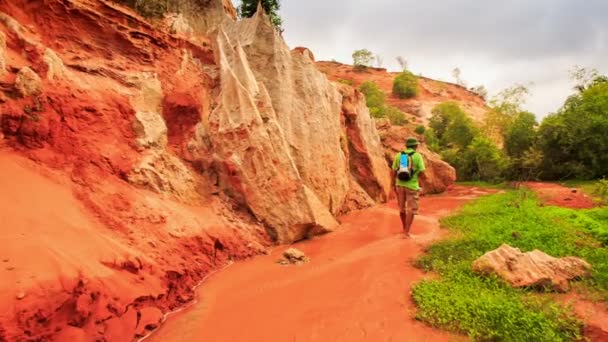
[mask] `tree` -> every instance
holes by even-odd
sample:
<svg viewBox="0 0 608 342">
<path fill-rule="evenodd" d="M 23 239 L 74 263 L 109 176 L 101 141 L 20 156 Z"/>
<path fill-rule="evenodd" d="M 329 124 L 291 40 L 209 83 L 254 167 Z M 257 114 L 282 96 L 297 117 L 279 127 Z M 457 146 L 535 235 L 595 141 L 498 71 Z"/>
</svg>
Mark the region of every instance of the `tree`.
<svg viewBox="0 0 608 342">
<path fill-rule="evenodd" d="M 484 130 L 487 136 L 497 139 L 504 139 L 507 129 L 517 114 L 523 111 L 522 107 L 526 100 L 526 98 L 530 93 L 529 89 L 525 86 L 520 84 L 516 84 L 507 88 L 506 88 L 492 98 L 489 104 L 491 109 L 486 115 L 484 121 Z"/>
<path fill-rule="evenodd" d="M 282 19 L 279 14 L 280 4 L 280 0 L 241 0 L 241 1 L 237 9 L 237 12 L 240 18 L 249 18 L 253 16 L 257 11 L 258 5 L 261 1 L 261 6 L 269 16 L 271 23 L 280 31 L 278 32 L 283 32 L 282 23 L 283 23 Z"/>
<path fill-rule="evenodd" d="M 505 157 L 502 152 L 490 139 L 478 136 L 472 142 L 468 148 L 463 154 L 461 162 L 462 164 L 459 171 L 459 176 L 462 175 L 464 180 L 487 181 L 496 182 L 501 180 L 501 178 L 508 165 Z"/>
<path fill-rule="evenodd" d="M 480 86 L 473 87 L 469 90 L 471 91 L 479 96 L 485 101 L 487 100 L 488 92 L 484 85 L 478 85 Z"/>
<path fill-rule="evenodd" d="M 402 99 L 410 98 L 416 96 L 418 93 L 418 78 L 412 73 L 406 70 L 405 70 L 396 77 L 393 82 L 393 93 L 397 96 Z"/>
<path fill-rule="evenodd" d="M 571 80 L 575 82 L 574 90 L 575 89 L 580 92 L 583 92 L 599 75 L 598 69 L 589 69 L 575 65 L 569 72 Z"/>
<path fill-rule="evenodd" d="M 361 49 L 353 52 L 352 56 L 353 58 L 355 68 L 360 69 L 364 69 L 371 66 L 374 60 L 374 56 L 372 52 L 366 49 Z"/>
<path fill-rule="evenodd" d="M 456 84 L 463 86 L 465 85 L 465 83 L 461 78 L 461 70 L 457 67 L 455 68 L 454 68 L 452 72 L 452 76 L 455 78 Z"/>
<path fill-rule="evenodd" d="M 432 111 L 432 115 L 429 121 L 429 126 L 433 131 L 439 141 L 439 145 L 444 148 L 455 147 L 461 148 L 466 148 L 473 138 L 478 134 L 478 130 L 467 113 L 463 111 L 457 103 L 451 101 L 438 104 Z"/>
<path fill-rule="evenodd" d="M 543 177 L 548 179 L 569 178 L 589 179 L 602 177 L 608 175 L 608 82 L 600 80 L 593 83 L 581 92 L 570 97 L 559 111 L 545 118 L 541 124 L 538 135 L 538 145 L 543 154 Z"/>
<path fill-rule="evenodd" d="M 408 62 L 405 58 L 401 56 L 397 56 L 396 58 L 397 62 L 401 68 L 402 71 L 404 71 L 408 69 Z"/>
<path fill-rule="evenodd" d="M 383 67 L 383 63 L 384 63 L 382 56 L 378 54 L 377 53 L 375 57 L 376 67 L 381 68 Z"/>
<path fill-rule="evenodd" d="M 504 139 L 504 144 L 505 150 L 508 156 L 514 158 L 521 158 L 531 148 L 532 148 L 535 142 L 537 133 L 536 128 L 537 124 L 535 115 L 529 112 L 522 111 L 516 115 L 506 131 Z"/>
</svg>

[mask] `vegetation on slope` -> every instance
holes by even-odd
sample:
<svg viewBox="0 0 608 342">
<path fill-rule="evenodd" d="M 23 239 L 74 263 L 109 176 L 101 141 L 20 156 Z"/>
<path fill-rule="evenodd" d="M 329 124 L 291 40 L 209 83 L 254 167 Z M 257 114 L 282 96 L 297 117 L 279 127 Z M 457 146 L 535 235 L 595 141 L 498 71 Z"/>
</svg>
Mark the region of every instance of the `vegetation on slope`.
<svg viewBox="0 0 608 342">
<path fill-rule="evenodd" d="M 396 108 L 386 104 L 386 95 L 377 84 L 371 81 L 366 81 L 361 84 L 359 88 L 366 98 L 366 103 L 370 111 L 370 114 L 375 118 L 388 118 L 392 125 L 403 125 L 407 123 L 405 114 Z"/>
<path fill-rule="evenodd" d="M 410 71 L 404 70 L 394 79 L 393 84 L 393 93 L 401 99 L 405 99 L 417 96 L 418 92 L 418 78 L 412 73 Z"/>
<path fill-rule="evenodd" d="M 581 323 L 576 320 L 568 308 L 550 302 L 550 298 L 524 289 L 514 289 L 498 278 L 478 276 L 470 270 L 472 262 L 485 253 L 507 243 L 524 251 L 538 249 L 556 257 L 577 256 L 586 260 L 594 267 L 591 278 L 581 281 L 579 286 L 608 300 L 608 208 L 577 211 L 570 209 L 540 206 L 536 197 L 528 190 L 519 190 L 482 198 L 467 206 L 459 213 L 443 220 L 442 224 L 454 232 L 453 237 L 435 244 L 428 249 L 428 253 L 417 261 L 418 266 L 427 271 L 434 271 L 441 275 L 440 280 L 429 280 L 419 283 L 413 291 L 413 297 L 419 308 L 417 318 L 432 325 L 454 331 L 468 333 L 473 339 L 515 341 L 570 341 L 579 339 Z"/>
</svg>

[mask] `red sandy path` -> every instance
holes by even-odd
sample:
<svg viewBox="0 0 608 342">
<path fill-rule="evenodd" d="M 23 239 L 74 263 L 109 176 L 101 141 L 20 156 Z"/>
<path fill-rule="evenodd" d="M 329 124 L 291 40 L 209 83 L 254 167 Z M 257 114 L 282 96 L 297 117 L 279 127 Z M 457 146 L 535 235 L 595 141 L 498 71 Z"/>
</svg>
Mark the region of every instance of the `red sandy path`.
<svg viewBox="0 0 608 342">
<path fill-rule="evenodd" d="M 592 199 L 579 189 L 574 193 L 571 189 L 555 183 L 527 182 L 524 185 L 536 192 L 541 200 L 545 203 L 549 205 L 578 209 L 584 209 L 593 208 L 594 204 Z"/>
<path fill-rule="evenodd" d="M 198 291 L 200 301 L 190 309 L 171 318 L 150 340 L 155 341 L 411 341 L 447 341 L 461 338 L 431 328 L 413 319 L 415 308 L 410 298 L 411 286 L 425 275 L 411 265 L 411 260 L 422 253 L 422 245 L 441 236 L 438 220 L 471 199 L 488 192 L 479 189 L 458 187 L 445 195 L 422 198 L 421 213 L 413 227 L 414 240 L 401 239 L 399 218 L 393 204 L 350 214 L 342 219 L 343 225 L 339 232 L 295 245 L 313 260 L 307 265 L 284 267 L 275 263 L 285 248 L 277 248 L 271 255 L 236 264 L 209 279 Z"/>
</svg>

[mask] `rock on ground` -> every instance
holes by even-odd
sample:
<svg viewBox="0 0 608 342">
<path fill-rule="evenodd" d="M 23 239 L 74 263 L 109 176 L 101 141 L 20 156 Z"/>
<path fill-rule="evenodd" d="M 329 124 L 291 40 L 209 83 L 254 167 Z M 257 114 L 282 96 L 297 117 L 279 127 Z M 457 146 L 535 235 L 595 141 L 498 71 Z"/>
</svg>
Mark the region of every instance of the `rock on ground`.
<svg viewBox="0 0 608 342">
<path fill-rule="evenodd" d="M 560 292 L 566 292 L 569 288 L 569 280 L 587 276 L 592 267 L 585 261 L 579 258 L 573 257 L 555 258 L 538 250 L 522 253 L 519 248 L 514 248 L 504 243 L 500 248 L 487 253 L 475 261 L 472 266 L 473 271 L 483 274 L 496 274 L 505 280 L 514 287 L 541 287 L 550 288 Z"/>
<path fill-rule="evenodd" d="M 293 248 L 290 248 L 283 253 L 283 259 L 279 260 L 280 265 L 281 264 L 298 264 L 305 263 L 309 261 L 308 257 L 301 251 L 297 249 Z"/>
</svg>

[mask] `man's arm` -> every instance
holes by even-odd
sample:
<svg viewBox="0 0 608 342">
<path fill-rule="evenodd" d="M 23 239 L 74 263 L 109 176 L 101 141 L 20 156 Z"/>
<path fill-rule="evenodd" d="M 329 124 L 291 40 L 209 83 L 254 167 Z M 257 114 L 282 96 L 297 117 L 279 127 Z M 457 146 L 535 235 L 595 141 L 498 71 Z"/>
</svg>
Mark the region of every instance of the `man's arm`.
<svg viewBox="0 0 608 342">
<path fill-rule="evenodd" d="M 396 187 L 396 178 L 399 161 L 399 154 L 397 154 L 394 159 L 391 169 L 391 189 L 395 189 Z"/>
</svg>

